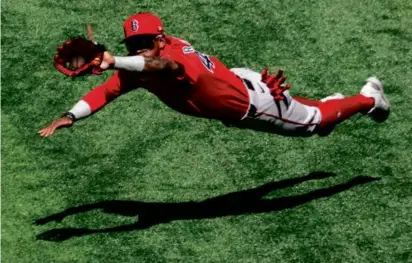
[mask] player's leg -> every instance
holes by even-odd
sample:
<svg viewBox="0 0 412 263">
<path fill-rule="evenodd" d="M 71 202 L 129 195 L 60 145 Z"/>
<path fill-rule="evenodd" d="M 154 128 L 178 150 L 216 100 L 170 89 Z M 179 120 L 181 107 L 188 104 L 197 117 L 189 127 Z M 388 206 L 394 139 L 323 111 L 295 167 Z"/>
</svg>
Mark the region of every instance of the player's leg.
<svg viewBox="0 0 412 263">
<path fill-rule="evenodd" d="M 283 135 L 298 136 L 309 136 L 316 133 L 323 135 L 329 134 L 337 124 L 358 113 L 370 114 L 373 119 L 377 121 L 382 121 L 387 118 L 389 111 L 389 104 L 383 92 L 382 84 L 375 78 L 369 78 L 361 91 L 361 94 L 346 98 L 333 98 L 314 103 L 313 101 L 291 97 L 287 91 L 284 94 L 285 99 L 280 101 L 274 100 L 273 96 L 266 91 L 270 90 L 266 87 L 264 92 L 257 92 L 254 90 L 248 90 L 251 98 L 251 110 L 248 115 L 242 122 L 245 127 L 257 130 L 263 130 Z M 242 78 L 246 78 L 261 88 L 262 84 L 258 73 L 245 69 L 231 69 Z"/>
<path fill-rule="evenodd" d="M 288 136 L 310 136 L 314 134 L 317 126 L 321 120 L 321 114 L 318 108 L 301 103 L 290 96 L 288 91 L 283 93 L 283 99 L 276 100 L 265 83 L 261 82 L 261 78 L 260 74 L 248 69 L 240 69 L 236 68 L 231 70 L 240 77 L 247 80 L 254 85 L 252 87 L 246 86 L 248 90 L 250 102 L 250 108 L 248 113 L 236 126 Z"/>
<path fill-rule="evenodd" d="M 318 107 L 321 112 L 322 118 L 321 123 L 318 125 L 317 132 L 324 136 L 330 133 L 337 124 L 345 120 L 358 113 L 366 114 L 369 113 L 374 120 L 380 122 L 384 121 L 388 117 L 389 111 L 389 103 L 383 92 L 383 84 L 377 79 L 373 77 L 368 79 L 366 83 L 361 90 L 361 94 L 345 98 L 340 98 L 341 94 L 335 94 L 319 101 L 314 101 L 293 97 L 297 100 L 304 104 Z M 335 95 L 339 99 L 333 99 Z"/>
<path fill-rule="evenodd" d="M 323 102 L 336 99 L 343 99 L 344 97 L 344 95 L 340 93 L 335 93 L 331 95 L 326 97 L 319 100 L 314 100 L 296 96 L 293 96 L 293 100 L 294 99 L 303 104 L 310 106 L 318 106 Z"/>
<path fill-rule="evenodd" d="M 252 99 L 251 106 L 247 116 L 240 123 L 247 128 L 262 131 L 274 133 L 286 136 L 310 136 L 316 133 L 317 127 L 321 121 L 321 113 L 318 107 L 311 106 L 301 103 L 290 96 L 288 92 L 284 92 L 284 100 L 274 100 L 270 93 L 265 94 L 253 91 L 249 91 L 250 97 Z"/>
<path fill-rule="evenodd" d="M 322 118 L 319 128 L 335 125 L 345 120 L 358 113 L 369 114 L 374 121 L 381 122 L 385 121 L 389 114 L 389 103 L 383 91 L 383 84 L 377 79 L 372 77 L 367 80 L 365 85 L 361 88 L 361 93 L 357 95 L 338 100 L 332 100 L 321 103 L 318 107 L 321 112 Z"/>
<path fill-rule="evenodd" d="M 308 106 L 316 107 L 321 109 L 321 116 L 326 116 L 326 118 L 322 117 L 320 124 L 313 131 L 317 133 L 322 136 L 330 134 L 338 123 L 348 118 L 354 114 L 358 113 L 359 107 L 356 106 L 361 106 L 361 110 L 366 106 L 362 103 L 359 103 L 359 99 L 350 97 L 346 100 L 342 101 L 334 101 L 337 100 L 341 100 L 345 98 L 343 94 L 339 93 L 334 94 L 319 100 L 313 100 L 301 97 L 293 96 L 292 99 L 297 101 L 301 104 Z M 307 110 L 303 110 L 301 105 L 295 103 L 293 112 L 303 117 L 302 112 L 310 113 L 311 111 Z M 343 114 L 336 113 L 336 111 L 342 112 L 343 107 Z"/>
</svg>

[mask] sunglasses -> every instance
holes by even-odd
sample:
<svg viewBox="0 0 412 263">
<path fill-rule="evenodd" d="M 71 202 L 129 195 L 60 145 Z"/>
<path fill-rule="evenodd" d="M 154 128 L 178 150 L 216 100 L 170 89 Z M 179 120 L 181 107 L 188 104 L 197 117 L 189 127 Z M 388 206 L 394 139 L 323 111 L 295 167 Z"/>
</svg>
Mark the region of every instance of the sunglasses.
<svg viewBox="0 0 412 263">
<path fill-rule="evenodd" d="M 154 48 L 154 40 L 155 42 L 157 36 L 155 35 L 138 35 L 140 36 L 135 36 L 127 38 L 124 43 L 125 43 L 128 52 L 131 53 L 135 53 L 138 51 L 149 50 Z"/>
</svg>

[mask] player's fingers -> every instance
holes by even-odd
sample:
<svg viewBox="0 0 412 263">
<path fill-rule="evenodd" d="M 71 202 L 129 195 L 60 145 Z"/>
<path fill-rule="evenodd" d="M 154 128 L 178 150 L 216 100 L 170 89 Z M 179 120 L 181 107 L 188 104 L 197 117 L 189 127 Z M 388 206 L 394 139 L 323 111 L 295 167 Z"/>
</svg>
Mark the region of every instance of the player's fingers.
<svg viewBox="0 0 412 263">
<path fill-rule="evenodd" d="M 48 135 L 47 137 L 52 136 L 54 134 L 55 130 L 51 130 Z"/>
<path fill-rule="evenodd" d="M 55 125 L 51 127 L 50 126 L 49 135 L 52 135 L 59 126 L 60 125 Z"/>
<path fill-rule="evenodd" d="M 43 137 L 47 137 L 47 136 L 49 132 L 50 128 L 49 127 L 45 129 L 42 134 Z"/>
<path fill-rule="evenodd" d="M 47 129 L 42 129 L 44 130 L 40 131 L 39 135 L 42 137 L 46 137 L 45 136 L 47 133 Z"/>
<path fill-rule="evenodd" d="M 39 131 L 40 134 L 43 135 L 49 130 L 50 126 L 48 126 L 44 128 Z"/>
<path fill-rule="evenodd" d="M 53 125 L 49 127 L 48 128 L 45 132 L 45 137 L 47 137 L 53 134 L 56 128 L 56 125 Z"/>
<path fill-rule="evenodd" d="M 54 131 L 55 130 L 52 129 L 48 130 L 44 137 L 48 137 L 52 135 L 54 132 Z"/>
</svg>

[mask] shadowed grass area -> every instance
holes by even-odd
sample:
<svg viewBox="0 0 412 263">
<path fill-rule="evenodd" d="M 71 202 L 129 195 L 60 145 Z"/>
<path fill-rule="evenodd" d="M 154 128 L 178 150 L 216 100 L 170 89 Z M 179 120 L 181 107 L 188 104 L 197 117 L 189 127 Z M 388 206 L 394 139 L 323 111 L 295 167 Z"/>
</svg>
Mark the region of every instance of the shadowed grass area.
<svg viewBox="0 0 412 263">
<path fill-rule="evenodd" d="M 107 213 L 117 214 L 125 216 L 133 216 L 137 219 L 135 223 L 108 228 L 99 229 L 77 228 L 69 228 L 53 229 L 37 235 L 37 239 L 52 241 L 62 241 L 77 236 L 81 236 L 98 233 L 106 233 L 144 229 L 153 226 L 157 224 L 166 223 L 176 220 L 203 219 L 246 214 L 272 212 L 296 207 L 316 199 L 328 197 L 347 190 L 355 186 L 372 182 L 378 180 L 378 178 L 363 176 L 356 177 L 345 183 L 326 188 L 318 189 L 305 194 L 269 199 L 262 199 L 267 195 L 273 191 L 293 186 L 300 183 L 310 180 L 326 178 L 335 175 L 329 173 L 317 172 L 304 176 L 270 183 L 251 189 L 231 193 L 211 198 L 198 202 L 163 203 L 157 202 L 145 202 L 125 200 L 108 200 L 66 209 L 62 212 L 45 217 L 34 221 L 35 225 L 42 225 L 52 221 L 61 222 L 65 217 L 76 214 L 96 209 L 101 209 Z"/>
<path fill-rule="evenodd" d="M 1 75 L 2 130 L 2 262 L 363 262 L 411 262 L 412 224 L 410 218 L 412 203 L 412 168 L 410 143 L 412 139 L 411 70 L 412 3 L 406 0 L 342 1 L 143 1 L 79 1 L 16 0 L 2 2 Z M 92 25 L 97 39 L 118 55 L 126 51 L 119 43 L 123 36 L 122 23 L 131 13 L 145 10 L 154 11 L 162 17 L 168 33 L 188 40 L 200 51 L 217 56 L 230 67 L 246 66 L 258 70 L 268 65 L 272 71 L 283 67 L 293 86 L 291 93 L 317 99 L 338 91 L 348 95 L 357 93 L 367 76 L 376 75 L 383 80 L 392 108 L 390 120 L 380 125 L 365 117 L 344 122 L 327 138 L 289 138 L 245 130 L 227 128 L 218 122 L 188 117 L 173 112 L 149 93 L 138 90 L 120 98 L 97 114 L 47 139 L 39 138 L 37 131 L 75 104 L 88 90 L 101 83 L 110 75 L 83 77 L 73 80 L 64 77 L 53 68 L 52 61 L 56 47 L 70 35 L 84 34 L 86 22 Z M 196 206 L 189 214 L 175 213 L 172 220 L 136 230 L 86 235 L 57 243 L 36 240 L 37 235 L 59 229 L 102 229 L 133 224 L 135 220 L 118 213 L 107 214 L 92 211 L 65 218 L 63 222 L 37 226 L 31 224 L 32 220 L 49 216 L 69 208 L 105 203 L 109 200 L 130 200 L 145 204 L 149 215 L 162 215 L 172 207 L 167 204 L 200 204 L 231 193 L 246 193 L 265 185 L 321 170 L 338 176 L 310 181 L 268 193 L 261 202 L 308 194 L 317 189 L 325 189 L 344 184 L 359 175 L 367 175 L 381 180 L 349 189 L 324 198 L 277 210 L 271 209 L 254 213 L 261 203 L 245 202 L 238 195 L 230 202 L 219 203 L 220 210 Z"/>
</svg>

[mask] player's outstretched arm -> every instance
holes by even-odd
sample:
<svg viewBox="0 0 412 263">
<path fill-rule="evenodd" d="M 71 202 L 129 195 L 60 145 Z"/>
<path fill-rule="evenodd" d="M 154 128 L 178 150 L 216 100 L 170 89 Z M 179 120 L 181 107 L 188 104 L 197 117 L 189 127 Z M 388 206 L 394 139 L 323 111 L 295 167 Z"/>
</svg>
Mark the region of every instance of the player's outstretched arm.
<svg viewBox="0 0 412 263">
<path fill-rule="evenodd" d="M 118 72 L 114 72 L 116 73 L 104 83 L 88 92 L 80 101 L 75 104 L 73 108 L 68 111 L 63 117 L 56 119 L 50 124 L 38 132 L 40 136 L 45 137 L 53 135 L 57 129 L 64 127 L 69 127 L 75 122 L 80 119 L 85 118 L 98 111 L 108 104 L 116 98 L 130 90 L 121 85 L 119 77 Z"/>
<path fill-rule="evenodd" d="M 38 132 L 41 137 L 48 137 L 54 134 L 57 129 L 65 127 L 69 127 L 73 125 L 77 120 L 87 117 L 93 113 L 96 112 L 109 102 L 111 98 L 107 98 L 105 91 L 105 86 L 101 85 L 87 93 L 83 98 L 83 99 L 76 103 L 73 108 L 64 114 L 64 116 L 56 119 L 50 124 Z"/>
<path fill-rule="evenodd" d="M 57 129 L 65 127 L 69 127 L 73 125 L 78 119 L 84 118 L 92 114 L 92 109 L 90 105 L 91 104 L 86 101 L 90 101 L 90 97 L 95 98 L 99 96 L 105 96 L 104 93 L 102 95 L 101 86 L 89 92 L 82 100 L 81 100 L 69 111 L 64 114 L 63 116 L 52 121 L 52 123 L 47 126 L 39 131 L 38 132 L 41 137 L 48 137 L 54 134 Z M 101 108 L 108 103 L 106 99 L 101 99 L 100 105 L 100 109 Z"/>
<path fill-rule="evenodd" d="M 179 64 L 174 61 L 166 59 L 159 57 L 145 57 L 140 55 L 123 57 L 119 56 L 112 56 L 107 50 L 104 54 L 103 60 L 100 66 L 103 69 L 112 69 L 110 68 L 139 72 L 152 72 L 168 70 L 169 71 L 174 72 L 179 75 L 183 73 L 183 67 Z"/>
</svg>

